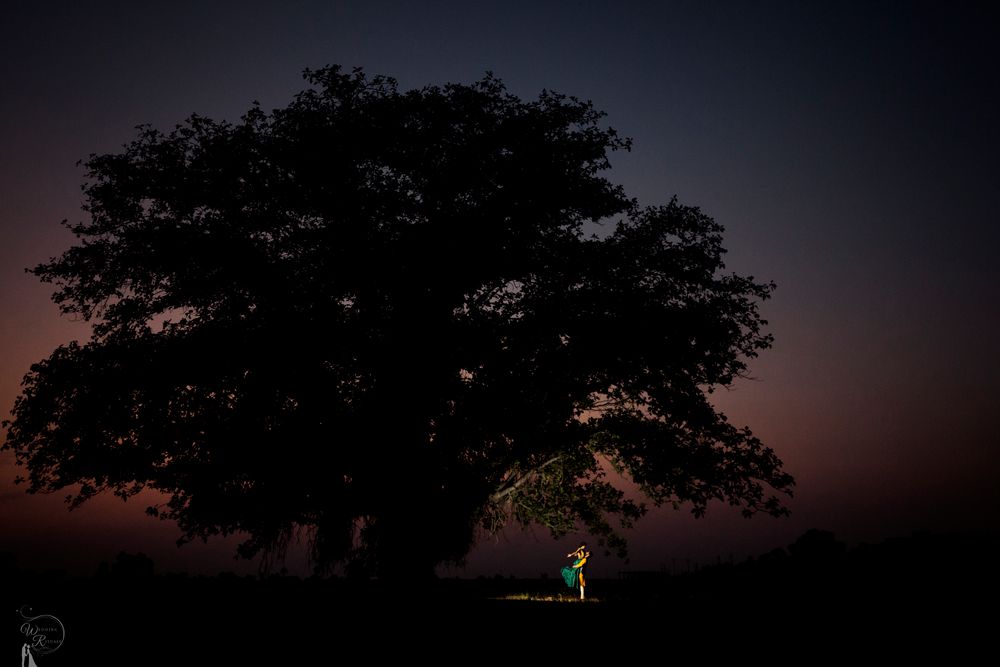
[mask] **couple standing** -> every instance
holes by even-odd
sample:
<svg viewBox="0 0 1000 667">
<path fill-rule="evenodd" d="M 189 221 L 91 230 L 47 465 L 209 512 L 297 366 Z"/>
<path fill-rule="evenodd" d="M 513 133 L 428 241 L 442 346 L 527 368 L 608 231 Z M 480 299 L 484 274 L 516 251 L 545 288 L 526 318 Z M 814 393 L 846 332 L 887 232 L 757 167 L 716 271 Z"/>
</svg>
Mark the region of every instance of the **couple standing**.
<svg viewBox="0 0 1000 667">
<path fill-rule="evenodd" d="M 575 560 L 572 566 L 562 568 L 561 572 L 566 585 L 571 588 L 579 587 L 580 593 L 580 599 L 583 600 L 585 596 L 585 570 L 587 562 L 591 554 L 587 549 L 585 541 L 575 550 L 567 555 L 567 558 L 573 557 Z"/>
</svg>

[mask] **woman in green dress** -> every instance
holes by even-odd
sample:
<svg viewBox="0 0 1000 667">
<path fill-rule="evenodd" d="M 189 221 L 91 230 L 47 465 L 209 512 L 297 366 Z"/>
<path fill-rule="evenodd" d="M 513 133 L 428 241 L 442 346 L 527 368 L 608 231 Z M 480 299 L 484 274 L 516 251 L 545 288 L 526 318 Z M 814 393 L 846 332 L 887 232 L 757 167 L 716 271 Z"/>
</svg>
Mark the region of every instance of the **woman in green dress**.
<svg viewBox="0 0 1000 667">
<path fill-rule="evenodd" d="M 561 571 L 563 579 L 568 587 L 573 588 L 579 587 L 581 601 L 585 596 L 585 588 L 586 584 L 585 573 L 585 568 L 590 555 L 586 543 L 582 543 L 577 549 L 567 555 L 568 558 L 571 557 L 575 558 L 573 565 L 568 567 L 563 567 Z"/>
</svg>

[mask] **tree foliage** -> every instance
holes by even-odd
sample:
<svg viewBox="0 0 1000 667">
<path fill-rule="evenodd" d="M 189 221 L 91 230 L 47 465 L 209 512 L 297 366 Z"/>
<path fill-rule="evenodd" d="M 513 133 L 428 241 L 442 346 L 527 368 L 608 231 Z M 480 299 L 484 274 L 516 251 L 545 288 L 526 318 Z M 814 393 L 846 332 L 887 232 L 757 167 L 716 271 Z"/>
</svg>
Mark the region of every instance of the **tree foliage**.
<svg viewBox="0 0 1000 667">
<path fill-rule="evenodd" d="M 712 499 L 779 516 L 792 483 L 773 451 L 713 408 L 706 393 L 745 374 L 747 361 L 773 342 L 757 309 L 775 285 L 723 272 L 722 227 L 699 210 L 676 202 L 642 209 L 602 175 L 610 152 L 630 147 L 588 102 L 549 91 L 525 103 L 491 74 L 470 85 L 451 84 L 400 92 L 394 79 L 331 67 L 304 73 L 310 85 L 286 106 L 266 113 L 256 104 L 236 123 L 194 115 L 167 133 L 145 125 L 121 152 L 86 159 L 85 221 L 68 224 L 79 243 L 31 271 L 57 288 L 53 297 L 63 311 L 93 322 L 91 339 L 62 345 L 25 375 L 4 443 L 26 468 L 31 493 L 71 488 L 71 507 L 107 489 L 126 499 L 147 487 L 166 494 L 149 513 L 178 521 L 184 540 L 242 532 L 241 554 L 280 556 L 296 532 L 305 529 L 317 568 L 343 562 L 387 574 L 402 560 L 419 568 L 464 557 L 480 528 L 495 529 L 510 520 L 547 525 L 557 536 L 583 527 L 617 550 L 625 547 L 614 524 L 632 525 L 646 507 L 617 488 L 614 470 L 632 480 L 651 503 L 687 503 L 700 515 Z M 586 236 L 584 222 L 614 220 L 610 234 Z"/>
</svg>

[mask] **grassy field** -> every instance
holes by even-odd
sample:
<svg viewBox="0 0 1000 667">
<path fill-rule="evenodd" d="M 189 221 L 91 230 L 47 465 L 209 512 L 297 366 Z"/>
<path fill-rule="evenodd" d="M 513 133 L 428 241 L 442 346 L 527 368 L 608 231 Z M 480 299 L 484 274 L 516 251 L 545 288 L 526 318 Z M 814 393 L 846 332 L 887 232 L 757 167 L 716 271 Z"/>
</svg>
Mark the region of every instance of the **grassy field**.
<svg viewBox="0 0 1000 667">
<path fill-rule="evenodd" d="M 2 628 L 5 654 L 15 656 L 22 642 L 15 610 L 24 604 L 59 617 L 66 626 L 67 640 L 59 650 L 38 660 L 39 666 L 82 664 L 259 664 L 260 655 L 280 651 L 293 665 L 320 651 L 331 665 L 342 650 L 372 658 L 431 655 L 448 663 L 497 649 L 567 652 L 574 642 L 601 647 L 654 648 L 667 641 L 672 647 L 715 651 L 743 637 L 752 651 L 764 651 L 769 642 L 808 641 L 831 649 L 857 642 L 912 646 L 944 639 L 957 648 L 993 637 L 995 622 L 997 539 L 989 538 L 957 544 L 954 540 L 906 544 L 855 553 L 781 555 L 674 576 L 646 573 L 623 579 L 591 581 L 583 603 L 557 579 L 441 579 L 404 589 L 375 581 L 325 578 L 153 575 L 147 571 L 109 570 L 101 576 L 72 579 L 53 573 L 5 572 L 0 580 L 8 619 Z"/>
</svg>

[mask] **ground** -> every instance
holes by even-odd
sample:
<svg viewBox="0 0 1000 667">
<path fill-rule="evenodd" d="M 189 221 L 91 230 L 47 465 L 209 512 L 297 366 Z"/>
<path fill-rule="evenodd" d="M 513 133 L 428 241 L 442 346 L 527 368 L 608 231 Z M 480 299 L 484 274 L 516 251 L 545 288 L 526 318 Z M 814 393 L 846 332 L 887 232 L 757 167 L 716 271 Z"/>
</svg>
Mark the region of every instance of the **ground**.
<svg viewBox="0 0 1000 667">
<path fill-rule="evenodd" d="M 1000 542 L 996 535 L 960 538 L 920 537 L 846 552 L 830 540 L 812 540 L 810 549 L 777 550 L 760 559 L 675 575 L 647 571 L 612 580 L 592 579 L 584 603 L 556 577 L 530 580 L 505 578 L 441 579 L 407 588 L 366 580 L 265 576 L 154 574 L 151 563 L 127 554 L 92 577 L 70 578 L 55 572 L 0 571 L 7 621 L 0 618 L 1 654 L 16 656 L 24 641 L 16 611 L 22 604 L 58 616 L 65 626 L 67 639 L 56 652 L 37 657 L 39 667 L 64 665 L 235 664 L 327 664 L 364 659 L 433 657 L 436 664 L 491 658 L 521 661 L 524 655 L 593 656 L 602 651 L 630 655 L 652 651 L 666 662 L 678 662 L 678 652 L 739 652 L 746 659 L 800 662 L 823 656 L 879 650 L 898 659 L 900 652 L 945 647 L 950 662 L 993 637 L 996 616 L 993 607 L 1000 588 L 994 565 Z"/>
</svg>

